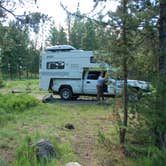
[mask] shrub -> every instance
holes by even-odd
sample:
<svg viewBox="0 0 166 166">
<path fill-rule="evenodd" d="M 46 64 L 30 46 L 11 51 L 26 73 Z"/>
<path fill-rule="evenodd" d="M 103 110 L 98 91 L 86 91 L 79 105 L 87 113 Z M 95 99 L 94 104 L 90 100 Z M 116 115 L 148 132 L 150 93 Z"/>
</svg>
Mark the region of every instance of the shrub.
<svg viewBox="0 0 166 166">
<path fill-rule="evenodd" d="M 0 74 L 0 88 L 4 86 L 4 83 L 2 78 Z"/>
<path fill-rule="evenodd" d="M 37 157 L 34 152 L 35 149 L 31 146 L 31 144 L 41 139 L 41 138 L 45 138 L 47 136 L 41 135 L 38 133 L 34 134 L 36 135 L 33 134 L 33 136 L 26 136 L 26 138 L 24 138 L 23 143 L 20 145 L 16 151 L 16 160 L 11 164 L 14 166 L 18 166 L 22 165 L 27 166 L 48 166 L 63 165 L 68 162 L 76 159 L 73 151 L 71 147 L 67 144 L 61 144 L 60 140 L 59 139 L 54 137 L 48 139 L 52 142 L 55 149 L 55 153 L 56 153 L 55 157 L 50 160 L 38 160 Z"/>
<path fill-rule="evenodd" d="M 6 161 L 2 158 L 0 156 L 0 166 L 7 166 L 7 165 Z"/>
<path fill-rule="evenodd" d="M 166 164 L 166 160 L 165 155 L 166 157 L 166 151 L 162 151 L 156 147 L 155 146 L 151 146 L 150 148 L 149 146 L 148 154 L 147 156 L 140 158 L 137 162 L 136 166 L 140 166 L 144 165 L 149 166 L 157 166 L 155 165 L 160 166 L 164 166 Z"/>
<path fill-rule="evenodd" d="M 115 166 L 119 164 L 118 161 L 122 161 L 122 154 L 121 147 L 117 144 L 110 140 L 110 138 L 104 134 L 105 133 L 99 131 L 98 136 L 97 143 L 95 149 L 95 154 L 98 160 L 99 165 L 108 166 Z"/>
<path fill-rule="evenodd" d="M 7 94 L 9 95 L 0 95 L 0 109 L 1 107 L 0 112 L 3 113 L 1 112 L 5 113 L 14 112 L 18 111 L 16 112 L 21 112 L 26 110 L 37 105 L 38 101 L 33 97 L 29 95 L 25 94 L 17 95 L 11 94 Z"/>
</svg>

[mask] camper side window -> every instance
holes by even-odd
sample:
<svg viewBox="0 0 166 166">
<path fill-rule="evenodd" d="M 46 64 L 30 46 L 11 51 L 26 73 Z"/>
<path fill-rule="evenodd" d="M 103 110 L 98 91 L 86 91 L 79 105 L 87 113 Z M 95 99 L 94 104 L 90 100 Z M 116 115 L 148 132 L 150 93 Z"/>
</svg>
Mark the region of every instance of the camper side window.
<svg viewBox="0 0 166 166">
<path fill-rule="evenodd" d="M 95 57 L 90 57 L 90 63 L 97 63 L 97 59 L 96 61 Z"/>
<path fill-rule="evenodd" d="M 47 69 L 64 69 L 65 65 L 66 64 L 62 61 L 57 61 L 55 62 L 47 62 Z"/>
</svg>

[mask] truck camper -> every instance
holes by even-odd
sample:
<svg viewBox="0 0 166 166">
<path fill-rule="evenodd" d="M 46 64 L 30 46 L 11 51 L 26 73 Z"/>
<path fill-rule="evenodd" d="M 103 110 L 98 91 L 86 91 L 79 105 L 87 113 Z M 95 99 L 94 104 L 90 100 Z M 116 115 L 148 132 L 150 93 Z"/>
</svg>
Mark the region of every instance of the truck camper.
<svg viewBox="0 0 166 166">
<path fill-rule="evenodd" d="M 39 77 L 40 89 L 45 90 L 50 90 L 54 93 L 60 95 L 62 99 L 66 100 L 78 98 L 80 95 L 97 95 L 96 84 L 97 84 L 97 80 L 102 70 L 105 75 L 110 69 L 113 73 L 113 69 L 108 65 L 104 63 L 98 63 L 96 62 L 92 51 L 87 51 L 75 49 L 75 48 L 69 45 L 58 45 L 48 48 L 41 52 L 40 61 Z M 108 84 L 105 84 L 104 89 L 104 95 L 109 96 L 122 95 L 124 81 L 115 79 L 108 77 Z M 149 85 L 146 81 L 132 80 L 127 80 L 128 86 L 132 87 L 137 90 L 137 91 L 141 89 L 144 91 L 149 91 Z"/>
<path fill-rule="evenodd" d="M 75 49 L 75 48 L 69 45 L 56 45 L 58 46 L 51 47 L 44 50 L 41 54 L 41 62 L 39 71 L 40 83 L 40 89 L 45 90 L 52 90 L 54 94 L 59 94 L 63 100 L 75 99 L 82 95 L 97 95 L 96 86 L 98 77 L 102 69 L 105 73 L 108 67 L 106 64 L 100 64 L 95 61 L 92 51 L 87 51 Z M 104 96 L 113 96 L 117 93 L 121 93 L 123 87 L 119 86 L 117 88 L 115 84 L 111 84 L 109 85 L 105 85 L 104 92 Z"/>
</svg>

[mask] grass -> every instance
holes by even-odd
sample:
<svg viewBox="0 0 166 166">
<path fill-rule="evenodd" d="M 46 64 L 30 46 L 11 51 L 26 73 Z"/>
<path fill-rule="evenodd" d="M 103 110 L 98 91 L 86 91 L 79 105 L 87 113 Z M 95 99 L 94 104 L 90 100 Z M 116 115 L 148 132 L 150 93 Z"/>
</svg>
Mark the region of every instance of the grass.
<svg viewBox="0 0 166 166">
<path fill-rule="evenodd" d="M 113 117 L 115 111 L 111 105 L 98 104 L 94 102 L 92 104 L 88 102 L 87 104 L 83 102 L 78 104 L 61 102 L 43 103 L 39 100 L 36 105 L 34 105 L 26 109 L 22 106 L 20 107 L 25 111 L 13 111 L 1 114 L 0 117 L 1 122 L 0 125 L 0 166 L 22 166 L 20 165 L 29 166 L 39 166 L 43 163 L 38 163 L 34 156 L 33 165 L 28 156 L 32 153 L 29 149 L 29 142 L 35 142 L 43 138 L 48 139 L 52 142 L 58 155 L 59 156 L 50 162 L 44 165 L 52 166 L 53 165 L 64 166 L 68 162 L 76 161 L 85 166 L 101 166 L 99 165 L 110 166 L 114 165 L 121 166 L 134 166 L 136 161 L 128 157 L 124 156 L 121 145 L 119 143 L 119 137 L 117 124 Z M 47 94 L 47 92 L 38 91 L 38 80 L 20 80 L 18 81 L 12 81 L 6 82 L 6 86 L 0 89 L 0 94 L 7 94 L 11 96 L 17 96 L 21 94 L 11 94 L 12 89 L 16 89 L 26 93 L 29 89 L 28 94 L 40 100 L 43 95 Z M 75 129 L 71 130 L 65 128 L 66 123 L 74 124 Z M 142 165 L 143 161 L 138 161 L 137 166 Z M 146 163 L 150 162 L 145 158 Z M 16 100 L 12 100 L 13 101 L 14 105 Z M 16 101 L 18 102 L 22 100 L 21 99 Z"/>
<path fill-rule="evenodd" d="M 20 113 L 12 113 L 13 118 L 8 121 L 2 128 L 0 132 L 0 150 L 6 151 L 10 151 L 12 152 L 11 156 L 5 156 L 5 153 L 3 157 L 9 157 L 14 158 L 15 154 L 15 150 L 24 143 L 27 136 L 32 137 L 32 141 L 36 141 L 42 138 L 51 139 L 49 140 L 53 141 L 58 138 L 62 147 L 63 154 L 59 164 L 65 164 L 65 162 L 73 161 L 73 160 L 84 156 L 78 156 L 74 153 L 83 153 L 86 149 L 91 147 L 85 144 L 92 143 L 90 141 L 96 137 L 99 130 L 104 130 L 102 129 L 109 130 L 106 132 L 110 132 L 108 126 L 109 122 L 101 123 L 102 121 L 101 117 L 105 117 L 110 110 L 106 110 L 100 106 L 87 106 L 81 105 L 73 106 L 57 104 L 44 104 L 40 103 L 37 107 L 31 108 L 30 110 Z M 69 130 L 65 128 L 65 123 L 70 123 L 74 125 L 75 129 L 73 130 Z M 77 151 L 72 152 L 72 149 Z M 69 150 L 71 153 L 68 153 Z M 81 158 L 79 161 L 81 162 Z"/>
<path fill-rule="evenodd" d="M 44 91 L 40 91 L 39 88 L 39 81 L 36 79 L 32 80 L 17 80 L 13 81 L 9 80 L 10 81 L 5 81 L 4 86 L 5 87 L 0 88 L 0 94 L 8 94 L 14 92 L 14 91 L 22 93 L 28 93 L 36 97 L 39 97 L 39 99 L 42 94 L 42 96 L 48 93 Z"/>
</svg>

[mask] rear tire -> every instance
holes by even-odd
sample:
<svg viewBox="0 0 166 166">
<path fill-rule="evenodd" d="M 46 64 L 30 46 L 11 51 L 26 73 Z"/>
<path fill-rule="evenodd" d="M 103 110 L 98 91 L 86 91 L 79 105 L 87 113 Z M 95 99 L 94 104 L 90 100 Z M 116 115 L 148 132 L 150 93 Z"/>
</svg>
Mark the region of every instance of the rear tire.
<svg viewBox="0 0 166 166">
<path fill-rule="evenodd" d="M 62 88 L 60 91 L 60 95 L 63 100 L 71 100 L 71 99 L 73 95 L 72 94 L 72 90 L 70 88 L 64 87 L 66 88 Z"/>
</svg>

